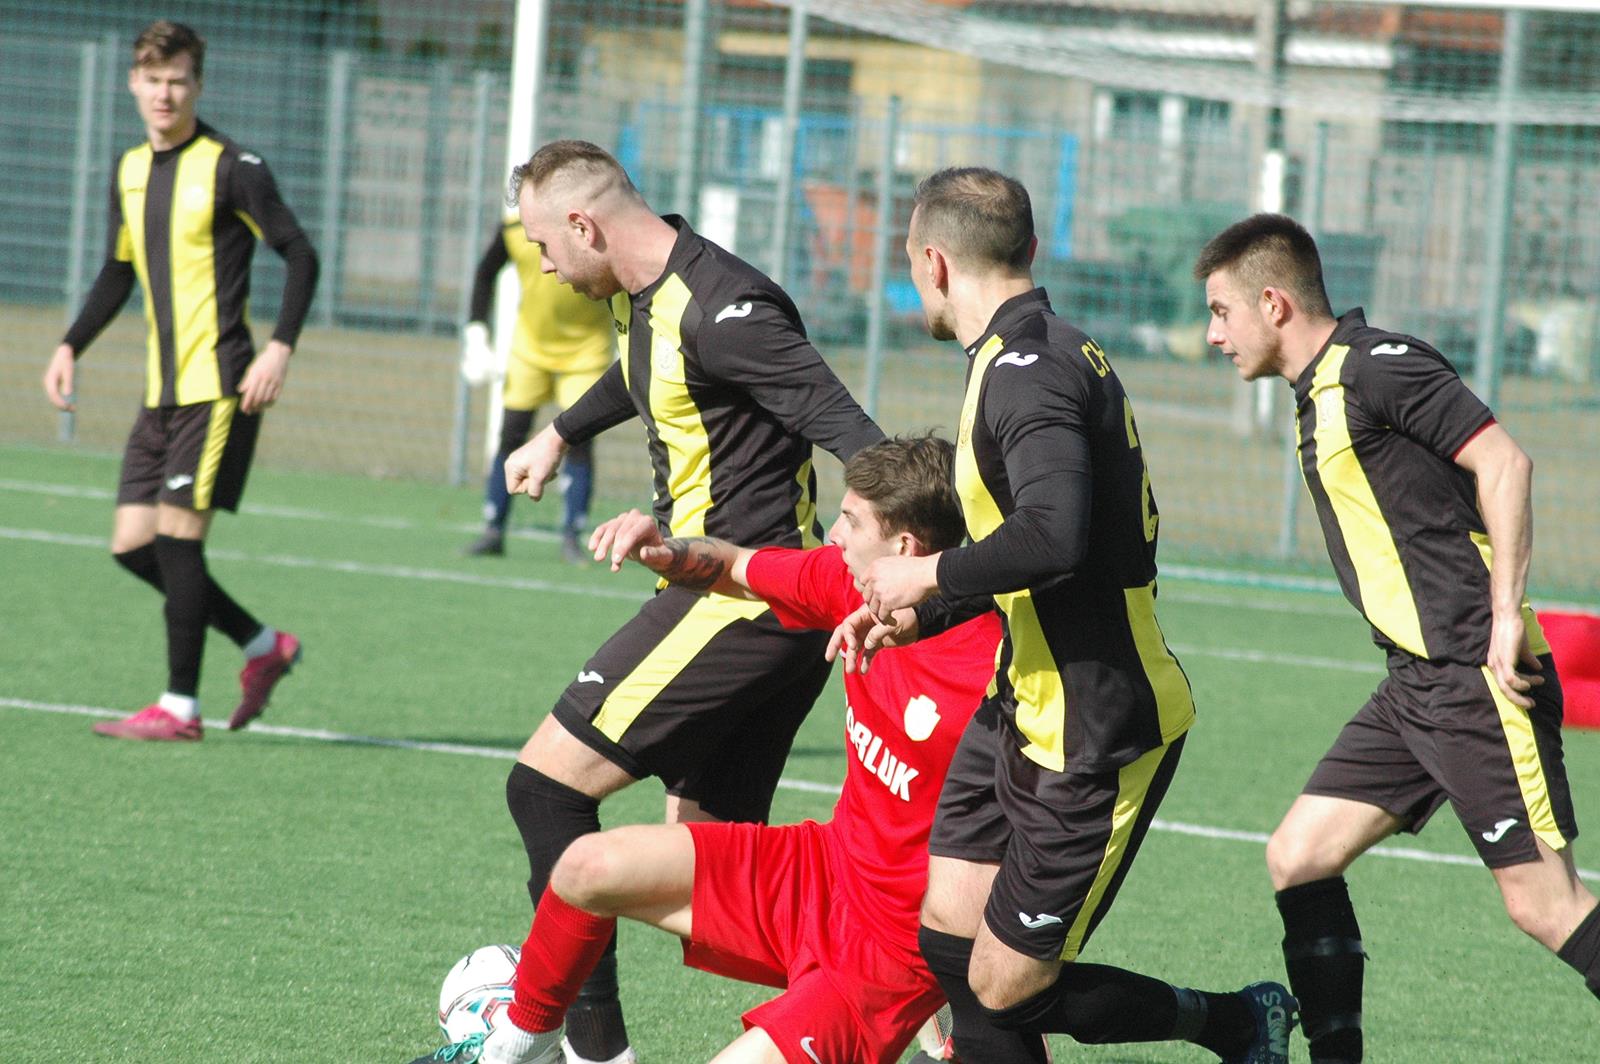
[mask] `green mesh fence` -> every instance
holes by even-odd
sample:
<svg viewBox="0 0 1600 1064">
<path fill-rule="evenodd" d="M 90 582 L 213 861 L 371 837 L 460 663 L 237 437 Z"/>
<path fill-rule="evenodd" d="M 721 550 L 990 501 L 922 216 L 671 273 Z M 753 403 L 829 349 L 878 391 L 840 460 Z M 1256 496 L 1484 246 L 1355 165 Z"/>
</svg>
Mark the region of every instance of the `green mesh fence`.
<svg viewBox="0 0 1600 1064">
<path fill-rule="evenodd" d="M 1286 388 L 1243 385 L 1203 342 L 1205 310 L 1188 268 L 1202 240 L 1226 223 L 1263 206 L 1293 212 L 1320 237 L 1334 309 L 1365 305 L 1371 322 L 1423 336 L 1448 354 L 1536 459 L 1536 587 L 1581 599 L 1600 595 L 1600 556 L 1590 526 L 1600 502 L 1600 128 L 1600 13 L 1509 8 L 1321 2 L 830 0 L 773 4 L 742 0 L 521 3 L 546 21 L 536 136 L 583 136 L 613 149 L 657 209 L 682 211 L 703 231 L 783 280 L 824 352 L 890 430 L 954 425 L 962 367 L 958 350 L 926 340 L 902 252 L 914 183 L 939 165 L 980 162 L 1019 176 L 1032 192 L 1040 244 L 1036 271 L 1062 312 L 1097 336 L 1134 394 L 1160 505 L 1166 561 L 1323 569 L 1320 538 L 1288 461 Z M 444 479 L 481 450 L 482 397 L 458 388 L 453 365 L 471 265 L 501 211 L 518 3 L 467 0 L 446 6 L 372 0 L 238 0 L 170 3 L 160 13 L 192 23 L 210 42 L 201 115 L 266 158 L 324 261 L 318 301 L 259 460 L 276 465 Z M 110 164 L 142 134 L 124 84 L 130 43 L 151 9 L 118 0 L 0 0 L 0 302 L 8 327 L 0 337 L 1 441 L 51 441 L 61 429 L 36 388 L 39 371 L 99 265 Z M 77 440 L 117 447 L 142 373 L 142 327 L 131 307 L 86 357 Z M 648 484 L 638 433 L 623 427 L 601 446 L 607 494 L 642 498 Z M 282 267 L 260 253 L 253 293 L 258 329 L 275 313 Z"/>
</svg>

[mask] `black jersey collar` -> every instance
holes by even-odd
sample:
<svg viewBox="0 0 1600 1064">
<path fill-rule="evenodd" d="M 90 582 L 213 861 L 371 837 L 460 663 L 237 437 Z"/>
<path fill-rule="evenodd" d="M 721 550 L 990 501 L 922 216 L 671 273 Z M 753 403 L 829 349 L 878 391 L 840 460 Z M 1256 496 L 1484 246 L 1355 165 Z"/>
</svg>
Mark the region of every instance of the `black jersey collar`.
<svg viewBox="0 0 1600 1064">
<path fill-rule="evenodd" d="M 204 122 L 197 119 L 195 130 L 190 137 L 180 144 L 167 149 L 155 149 L 152 144 L 152 150 L 155 160 L 161 160 L 171 158 L 181 153 L 201 137 L 213 133 L 212 129 Z"/>
<path fill-rule="evenodd" d="M 669 276 L 682 271 L 695 254 L 699 239 L 685 218 L 676 214 L 666 214 L 660 216 L 663 221 L 677 231 L 677 236 L 661 274 L 638 292 L 631 294 L 631 299 L 636 302 L 649 298 Z"/>
<path fill-rule="evenodd" d="M 1352 332 L 1367 327 L 1363 308 L 1357 307 L 1348 311 L 1337 319 L 1336 326 L 1323 346 L 1294 382 L 1293 388 L 1297 395 L 1303 395 L 1309 392 L 1312 380 L 1323 358 L 1330 347 L 1346 341 Z"/>
<path fill-rule="evenodd" d="M 996 310 L 988 325 L 978 339 L 967 351 L 968 357 L 974 357 L 991 335 L 1002 335 L 1025 320 L 1039 314 L 1053 312 L 1044 287 L 1036 287 L 1029 291 L 1012 297 L 1001 304 Z"/>
</svg>

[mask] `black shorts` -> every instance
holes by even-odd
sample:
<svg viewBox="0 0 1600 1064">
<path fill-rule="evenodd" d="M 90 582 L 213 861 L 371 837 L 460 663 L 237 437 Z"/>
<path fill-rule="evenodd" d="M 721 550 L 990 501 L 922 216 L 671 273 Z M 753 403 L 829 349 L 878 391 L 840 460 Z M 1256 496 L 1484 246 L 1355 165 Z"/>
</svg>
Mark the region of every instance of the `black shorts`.
<svg viewBox="0 0 1600 1064">
<path fill-rule="evenodd" d="M 764 603 L 667 587 L 650 600 L 589 659 L 559 699 L 553 713 L 572 734 L 634 777 L 659 776 L 670 794 L 693 800 L 718 819 L 764 822 L 796 732 L 826 682 L 831 667 L 824 657 L 828 633 L 785 630 Z"/>
<path fill-rule="evenodd" d="M 1307 782 L 1303 793 L 1358 801 L 1379 807 L 1408 824 L 1405 830 L 1416 833 L 1446 800 L 1450 802 L 1484 864 L 1492 869 L 1538 860 L 1535 837 L 1559 851 L 1578 835 L 1562 754 L 1562 694 L 1551 656 L 1540 656 L 1545 683 L 1531 689 L 1535 707 L 1526 711 L 1505 698 L 1489 669 L 1393 655 L 1388 676 L 1336 739 Z"/>
<path fill-rule="evenodd" d="M 1091 773 L 1055 772 L 1026 758 L 991 698 L 981 704 L 962 736 L 941 793 L 929 843 L 932 855 L 1001 864 L 985 907 L 985 923 L 1000 941 L 1025 955 L 1043 960 L 1074 960 L 1112 904 L 1166 792 L 1181 756 L 1184 737 L 1150 751 L 1122 769 Z"/>
<path fill-rule="evenodd" d="M 117 498 L 118 505 L 164 503 L 197 511 L 219 509 L 236 512 L 244 488 L 258 436 L 261 415 L 241 413 L 237 396 L 213 401 L 174 407 L 141 408 L 126 443 Z"/>
</svg>

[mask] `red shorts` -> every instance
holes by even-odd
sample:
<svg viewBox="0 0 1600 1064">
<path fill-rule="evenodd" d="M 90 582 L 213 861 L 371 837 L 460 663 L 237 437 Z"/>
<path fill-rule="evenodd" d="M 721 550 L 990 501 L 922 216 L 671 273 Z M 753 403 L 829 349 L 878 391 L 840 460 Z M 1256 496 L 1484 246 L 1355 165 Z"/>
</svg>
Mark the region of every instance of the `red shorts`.
<svg viewBox="0 0 1600 1064">
<path fill-rule="evenodd" d="M 830 859 L 827 826 L 811 822 L 775 827 L 744 823 L 689 823 L 695 847 L 692 936 L 684 944 L 684 964 L 721 975 L 783 988 L 786 992 L 744 1014 L 745 1026 L 765 1030 L 790 1064 L 892 1064 L 944 999 L 940 988 L 917 954 L 885 945 L 843 898 Z"/>
</svg>

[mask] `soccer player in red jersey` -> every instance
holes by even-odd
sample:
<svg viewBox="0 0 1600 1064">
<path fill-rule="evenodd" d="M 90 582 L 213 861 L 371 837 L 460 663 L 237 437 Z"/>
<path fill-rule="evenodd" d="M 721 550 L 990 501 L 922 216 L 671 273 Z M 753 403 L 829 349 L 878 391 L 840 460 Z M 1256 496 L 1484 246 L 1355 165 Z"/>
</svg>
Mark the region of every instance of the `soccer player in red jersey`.
<svg viewBox="0 0 1600 1064">
<path fill-rule="evenodd" d="M 621 915 L 650 923 L 683 938 L 686 965 L 784 989 L 784 993 L 745 1014 L 746 1031 L 715 1058 L 719 1063 L 864 1064 L 893 1062 L 944 998 L 918 951 L 919 907 L 926 883 L 928 835 L 942 781 L 957 743 L 989 681 L 1001 629 L 994 613 L 985 613 L 915 647 L 882 652 L 870 672 L 846 677 L 847 776 L 831 822 L 777 826 L 726 822 L 631 826 L 582 837 L 565 851 L 539 904 L 518 972 L 512 1030 L 502 1026 L 484 1043 L 480 1062 L 535 1064 L 559 1061 L 563 1015 Z M 953 445 L 934 436 L 887 440 L 863 449 L 845 465 L 847 491 L 825 548 L 748 550 L 714 538 L 663 539 L 654 520 L 635 511 L 600 525 L 589 540 L 597 559 L 610 558 L 614 570 L 629 556 L 683 587 L 765 599 L 786 626 L 829 630 L 862 603 L 855 578 L 878 556 L 925 554 L 957 545 L 964 532 L 951 481 Z"/>
</svg>

